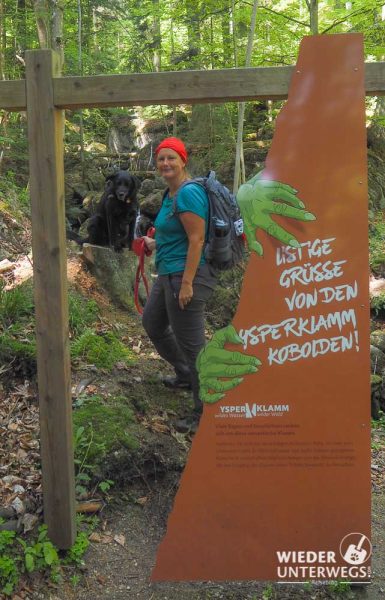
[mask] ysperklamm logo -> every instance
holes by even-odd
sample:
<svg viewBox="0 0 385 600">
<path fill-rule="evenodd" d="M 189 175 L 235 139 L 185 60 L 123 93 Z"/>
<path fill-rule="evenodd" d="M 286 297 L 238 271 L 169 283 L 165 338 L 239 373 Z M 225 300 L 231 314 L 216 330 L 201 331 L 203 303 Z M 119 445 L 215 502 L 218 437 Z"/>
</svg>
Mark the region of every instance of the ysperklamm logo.
<svg viewBox="0 0 385 600">
<path fill-rule="evenodd" d="M 246 403 L 243 405 L 224 405 L 220 406 L 220 413 L 215 416 L 228 417 L 237 417 L 249 419 L 261 416 L 280 416 L 284 413 L 288 413 L 290 409 L 288 404 L 283 405 L 281 404 L 258 404 L 254 403 L 252 404 Z"/>
</svg>

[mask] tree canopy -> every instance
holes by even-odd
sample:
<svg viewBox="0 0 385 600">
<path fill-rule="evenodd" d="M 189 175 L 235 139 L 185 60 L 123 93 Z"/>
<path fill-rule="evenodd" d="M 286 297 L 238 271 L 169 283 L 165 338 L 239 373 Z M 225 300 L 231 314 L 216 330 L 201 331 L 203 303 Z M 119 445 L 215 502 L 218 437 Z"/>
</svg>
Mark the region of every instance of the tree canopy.
<svg viewBox="0 0 385 600">
<path fill-rule="evenodd" d="M 63 73 L 68 75 L 87 74 L 142 72 L 158 70 L 206 69 L 241 66 L 245 65 L 248 36 L 253 6 L 253 0 L 107 0 L 16 0 L 16 11 L 14 0 L 0 0 L 0 76 L 3 80 L 23 77 L 25 49 L 41 47 L 53 47 L 64 51 Z M 347 2 L 340 0 L 260 0 L 258 3 L 254 45 L 251 58 L 251 66 L 285 65 L 294 63 L 301 37 L 314 33 L 326 34 L 346 32 L 364 32 L 366 60 L 381 60 L 385 53 L 384 4 L 383 0 L 354 0 Z"/>
</svg>

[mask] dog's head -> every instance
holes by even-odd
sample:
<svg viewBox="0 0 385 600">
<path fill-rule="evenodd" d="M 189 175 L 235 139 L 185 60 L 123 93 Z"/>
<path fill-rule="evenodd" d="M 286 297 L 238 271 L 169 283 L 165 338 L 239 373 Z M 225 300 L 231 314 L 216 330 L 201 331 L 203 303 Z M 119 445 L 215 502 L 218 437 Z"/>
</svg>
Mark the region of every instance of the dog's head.
<svg viewBox="0 0 385 600">
<path fill-rule="evenodd" d="M 140 187 L 140 182 L 138 178 L 126 171 L 119 171 L 112 175 L 109 175 L 106 179 L 106 191 L 111 194 L 114 194 L 119 201 L 130 203 L 136 202 L 137 197 L 137 193 Z"/>
</svg>

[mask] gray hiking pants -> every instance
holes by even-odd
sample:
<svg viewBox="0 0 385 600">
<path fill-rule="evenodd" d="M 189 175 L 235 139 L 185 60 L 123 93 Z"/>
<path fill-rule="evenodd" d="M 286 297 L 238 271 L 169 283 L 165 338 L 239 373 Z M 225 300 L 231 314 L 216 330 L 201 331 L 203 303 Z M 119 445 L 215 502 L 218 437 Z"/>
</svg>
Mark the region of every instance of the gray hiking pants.
<svg viewBox="0 0 385 600">
<path fill-rule="evenodd" d="M 204 312 L 207 301 L 211 295 L 215 284 L 215 277 L 206 266 L 199 268 L 193 283 L 193 297 L 191 301 L 184 309 L 180 309 L 178 299 L 183 273 L 178 273 L 170 275 L 159 275 L 152 288 L 143 313 L 143 326 L 161 357 L 173 366 L 177 377 L 191 382 L 195 409 L 201 409 L 202 404 L 199 398 L 199 381 L 195 363 L 198 355 L 205 343 L 205 333 Z"/>
</svg>

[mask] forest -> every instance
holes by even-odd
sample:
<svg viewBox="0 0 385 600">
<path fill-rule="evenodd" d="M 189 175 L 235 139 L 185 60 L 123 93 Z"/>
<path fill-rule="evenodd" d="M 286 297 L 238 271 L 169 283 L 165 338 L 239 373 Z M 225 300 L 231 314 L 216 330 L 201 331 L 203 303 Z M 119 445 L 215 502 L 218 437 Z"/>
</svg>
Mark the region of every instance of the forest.
<svg viewBox="0 0 385 600">
<path fill-rule="evenodd" d="M 73 241 L 67 241 L 69 328 L 71 364 L 77 536 L 71 549 L 63 553 L 50 541 L 43 520 L 43 500 L 39 443 L 40 432 L 37 378 L 29 167 L 26 112 L 0 111 L 0 598 L 25 599 L 125 598 L 185 600 L 222 598 L 236 600 L 354 599 L 359 593 L 345 581 L 332 581 L 325 585 L 281 586 L 267 582 L 180 584 L 150 584 L 148 579 L 195 432 L 178 432 L 172 423 L 192 402 L 187 391 L 170 392 L 160 383 L 159 372 L 166 368 L 145 334 L 134 307 L 132 285 L 137 262 L 124 253 L 107 260 L 97 251 L 91 262 Z M 62 76 L 87 76 L 177 71 L 290 66 L 295 65 L 301 40 L 306 36 L 346 33 L 363 33 L 366 62 L 385 62 L 385 3 L 379 0 L 108 0 L 0 0 L 0 81 L 25 79 L 25 51 L 49 48 L 59 53 Z M 220 180 L 235 192 L 252 175 L 263 169 L 284 100 L 185 105 L 162 105 L 66 110 L 64 135 L 65 213 L 66 230 L 83 234 L 109 175 L 126 168 L 140 180 L 139 202 L 159 206 L 163 188 L 155 169 L 154 150 L 161 139 L 170 135 L 184 138 L 189 154 L 189 170 L 194 177 L 214 168 Z M 381 545 L 385 520 L 385 187 L 385 98 L 366 96 L 366 114 L 369 196 L 368 200 L 371 342 L 372 486 L 374 496 L 374 544 Z M 208 307 L 207 336 L 231 321 L 239 299 L 243 267 L 224 273 Z M 375 555 L 373 582 L 367 598 L 380 598 L 384 588 L 385 553 Z"/>
</svg>

